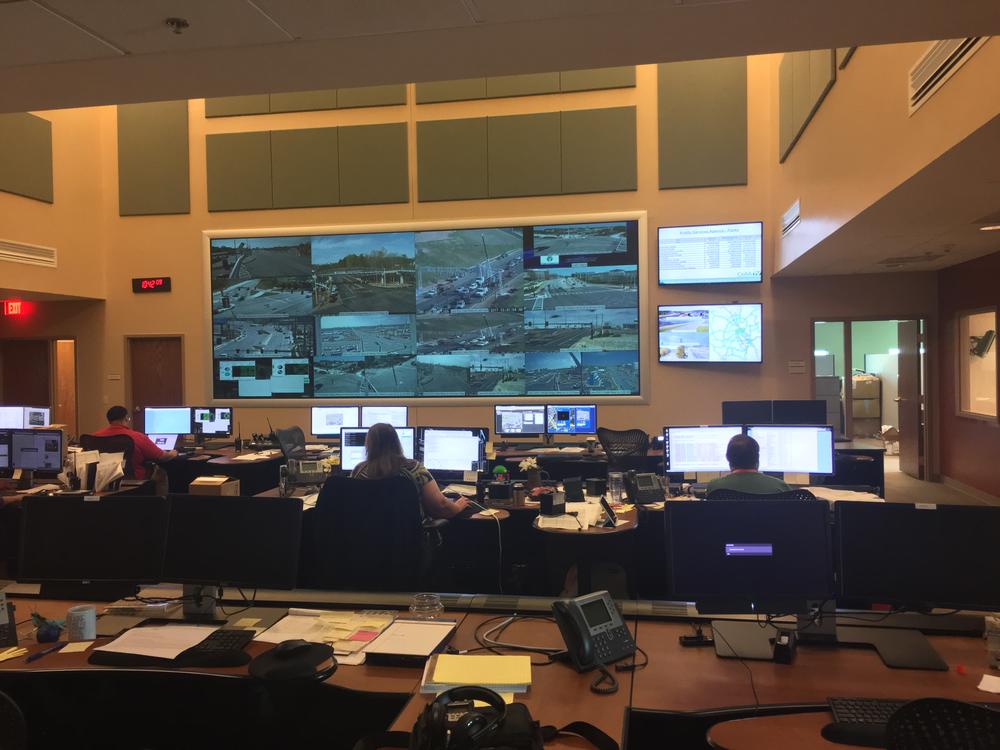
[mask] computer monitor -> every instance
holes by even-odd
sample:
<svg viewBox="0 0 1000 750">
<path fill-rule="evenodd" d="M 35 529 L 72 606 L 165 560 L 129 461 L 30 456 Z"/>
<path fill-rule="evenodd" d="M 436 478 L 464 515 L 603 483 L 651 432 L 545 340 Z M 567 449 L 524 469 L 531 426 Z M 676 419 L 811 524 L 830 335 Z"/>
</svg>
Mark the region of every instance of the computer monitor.
<svg viewBox="0 0 1000 750">
<path fill-rule="evenodd" d="M 832 598 L 834 586 L 827 504 L 819 501 L 741 500 L 696 503 L 666 503 L 666 549 L 668 553 L 668 586 L 670 599 L 695 602 L 701 613 L 788 613 L 806 611 L 806 600 L 827 600 Z"/>
<path fill-rule="evenodd" d="M 567 434 L 571 435 L 590 434 L 595 434 L 597 430 L 596 405 L 556 405 L 548 404 L 546 408 L 546 433 L 551 434 Z"/>
<path fill-rule="evenodd" d="M 755 424 L 771 424 L 773 419 L 773 402 L 768 400 L 752 400 L 748 401 L 722 401 L 722 423 L 732 425 Z"/>
<path fill-rule="evenodd" d="M 292 589 L 296 584 L 301 533 L 303 505 L 300 498 L 219 497 L 171 495 L 162 580 L 175 583 L 221 585 L 259 588 Z"/>
<path fill-rule="evenodd" d="M 816 399 L 814 400 L 773 400 L 772 405 L 772 419 L 770 423 L 777 425 L 827 425 L 826 401 Z M 756 421 L 751 421 L 746 424 L 756 424 Z"/>
<path fill-rule="evenodd" d="M 158 583 L 161 579 L 169 513 L 167 500 L 161 497 L 111 496 L 96 498 L 26 496 L 21 503 L 21 523 L 18 580 L 26 582 L 99 582 Z M 208 547 L 203 537 L 194 547 Z"/>
<path fill-rule="evenodd" d="M 191 419 L 191 432 L 195 435 L 226 437 L 232 436 L 233 411 L 231 407 L 191 407 L 190 411 Z"/>
<path fill-rule="evenodd" d="M 341 469 L 345 472 L 350 472 L 360 463 L 366 459 L 365 441 L 368 433 L 368 427 L 361 427 L 357 428 L 343 428 L 340 433 L 341 441 Z M 413 459 L 415 454 L 414 449 L 414 428 L 395 428 L 400 440 L 405 458 Z"/>
<path fill-rule="evenodd" d="M 341 428 L 355 428 L 359 426 L 359 406 L 314 406 L 311 410 L 311 434 L 317 437 L 339 437 Z"/>
<path fill-rule="evenodd" d="M 49 407 L 11 406 L 0 406 L 0 429 L 16 429 L 45 427 L 51 423 L 51 411 Z"/>
<path fill-rule="evenodd" d="M 809 425 L 747 425 L 747 434 L 756 440 L 760 446 L 760 472 L 775 472 L 821 474 L 830 475 L 834 473 L 834 441 L 833 428 L 828 425 L 821 426 Z"/>
<path fill-rule="evenodd" d="M 47 407 L 33 407 L 27 406 L 23 407 L 24 413 L 24 428 L 39 428 L 47 426 L 51 423 L 51 410 Z"/>
<path fill-rule="evenodd" d="M 535 405 L 495 405 L 494 410 L 495 419 L 494 424 L 494 431 L 496 435 L 509 436 L 537 436 L 545 433 L 545 406 L 541 404 Z"/>
<path fill-rule="evenodd" d="M 144 411 L 144 433 L 149 434 L 171 434 L 186 435 L 192 432 L 191 420 L 192 416 L 191 409 L 187 407 L 146 407 Z"/>
<path fill-rule="evenodd" d="M 24 414 L 23 407 L 17 406 L 0 406 L 0 429 L 22 429 L 24 426 Z"/>
<path fill-rule="evenodd" d="M 838 596 L 844 599 L 919 609 L 937 607 L 1000 611 L 1000 557 L 996 553 L 996 542 L 1000 537 L 1000 507 L 854 502 L 835 503 L 835 540 L 838 562 Z"/>
<path fill-rule="evenodd" d="M 436 475 L 443 473 L 456 473 L 460 479 L 465 472 L 470 471 L 478 472 L 486 469 L 485 446 L 489 439 L 489 430 L 485 428 L 459 428 L 421 427 L 418 431 L 418 454 L 425 467 Z"/>
<path fill-rule="evenodd" d="M 682 472 L 723 472 L 731 470 L 725 454 L 730 440 L 734 436 L 742 433 L 742 425 L 723 425 L 721 426 L 672 426 L 664 428 L 663 439 L 665 473 Z"/>
<path fill-rule="evenodd" d="M 361 427 L 370 427 L 378 423 L 385 423 L 397 428 L 402 427 L 406 427 L 408 423 L 408 407 L 404 405 L 389 405 L 385 406 L 380 405 L 376 406 L 361 406 Z"/>
<path fill-rule="evenodd" d="M 10 467 L 14 469 L 59 473 L 62 469 L 63 449 L 63 433 L 59 430 L 20 429 L 10 431 Z"/>
<path fill-rule="evenodd" d="M 0 429 L 0 472 L 6 471 L 10 469 L 10 452 L 11 430 Z"/>
</svg>

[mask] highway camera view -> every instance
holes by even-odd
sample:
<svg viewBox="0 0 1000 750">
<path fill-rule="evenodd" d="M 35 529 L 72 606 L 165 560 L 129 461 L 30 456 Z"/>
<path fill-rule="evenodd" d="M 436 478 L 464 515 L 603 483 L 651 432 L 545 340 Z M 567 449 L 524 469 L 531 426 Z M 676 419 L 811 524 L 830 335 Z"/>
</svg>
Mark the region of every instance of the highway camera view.
<svg viewBox="0 0 1000 750">
<path fill-rule="evenodd" d="M 292 398 L 636 394 L 639 388 L 638 246 L 636 221 L 600 223 L 284 237 L 222 238 L 211 241 L 211 288 L 215 397 Z"/>
</svg>

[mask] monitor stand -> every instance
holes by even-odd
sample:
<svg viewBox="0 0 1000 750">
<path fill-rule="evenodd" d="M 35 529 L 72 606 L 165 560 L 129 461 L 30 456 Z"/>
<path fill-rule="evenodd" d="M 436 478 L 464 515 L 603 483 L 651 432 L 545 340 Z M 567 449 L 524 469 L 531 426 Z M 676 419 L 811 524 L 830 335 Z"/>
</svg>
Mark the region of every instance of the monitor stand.
<svg viewBox="0 0 1000 750">
<path fill-rule="evenodd" d="M 837 626 L 836 631 L 837 643 L 844 645 L 864 645 L 874 647 L 885 665 L 891 668 L 942 671 L 948 671 L 948 666 L 923 633 L 915 629 L 879 627 Z"/>
<path fill-rule="evenodd" d="M 217 608 L 217 604 L 222 598 L 222 587 L 216 585 L 184 584 L 182 590 L 182 613 L 184 621 L 190 622 L 213 623 L 225 623 L 227 619 L 226 615 Z"/>
<path fill-rule="evenodd" d="M 711 624 L 716 655 L 722 658 L 733 658 L 772 661 L 774 654 L 774 640 L 777 630 L 774 626 L 758 624 L 755 620 L 712 620 Z"/>
</svg>

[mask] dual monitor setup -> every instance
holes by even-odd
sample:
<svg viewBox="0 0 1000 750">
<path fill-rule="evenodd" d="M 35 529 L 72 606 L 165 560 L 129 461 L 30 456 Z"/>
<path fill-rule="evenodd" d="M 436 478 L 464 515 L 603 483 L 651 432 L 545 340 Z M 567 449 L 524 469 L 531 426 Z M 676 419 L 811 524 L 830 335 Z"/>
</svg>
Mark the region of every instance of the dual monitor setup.
<svg viewBox="0 0 1000 750">
<path fill-rule="evenodd" d="M 664 473 L 728 472 L 730 468 L 726 455 L 728 443 L 736 435 L 745 434 L 757 441 L 760 447 L 760 459 L 759 470 L 763 472 L 828 475 L 834 474 L 834 429 L 828 425 L 798 425 L 739 424 L 714 426 L 665 426 L 663 435 Z"/>
<path fill-rule="evenodd" d="M 490 438 L 488 428 L 468 427 L 396 427 L 405 457 L 412 459 L 417 459 L 439 478 L 448 478 L 462 481 L 467 472 L 486 471 L 485 447 Z M 366 459 L 365 444 L 369 428 L 365 427 L 341 428 L 341 469 L 346 472 L 352 471 L 358 464 Z"/>
</svg>

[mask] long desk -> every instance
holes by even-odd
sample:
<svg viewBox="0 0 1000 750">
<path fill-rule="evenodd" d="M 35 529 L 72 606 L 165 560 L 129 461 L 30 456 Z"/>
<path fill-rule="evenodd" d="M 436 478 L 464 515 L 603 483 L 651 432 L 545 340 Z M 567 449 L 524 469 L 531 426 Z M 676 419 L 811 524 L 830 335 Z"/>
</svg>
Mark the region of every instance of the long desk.
<svg viewBox="0 0 1000 750">
<path fill-rule="evenodd" d="M 269 457 L 252 460 L 237 459 L 238 455 L 232 446 L 215 449 L 206 449 L 204 454 L 191 454 L 185 457 L 161 463 L 169 478 L 169 491 L 175 493 L 187 493 L 191 481 L 199 476 L 212 475 L 223 475 L 235 478 L 240 480 L 240 494 L 246 496 L 255 495 L 278 486 L 279 480 L 279 469 L 284 460 L 280 453 Z"/>
</svg>

